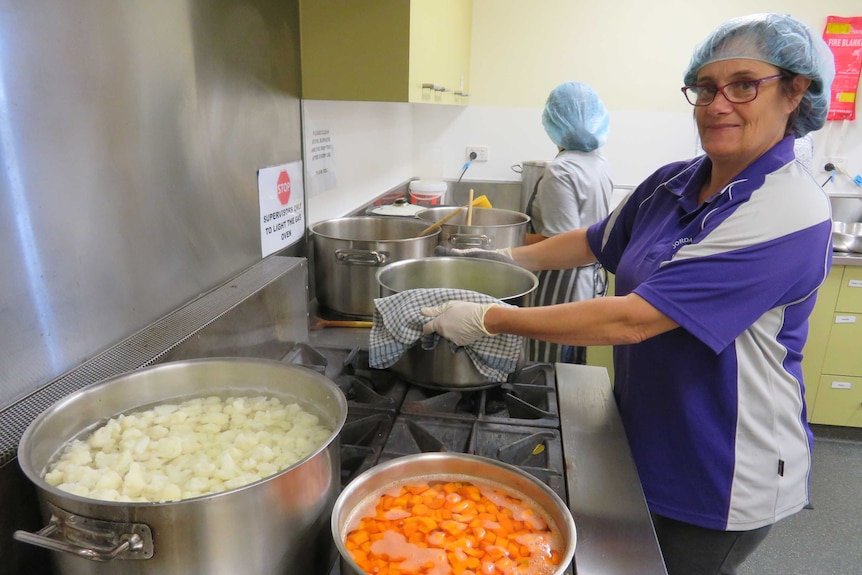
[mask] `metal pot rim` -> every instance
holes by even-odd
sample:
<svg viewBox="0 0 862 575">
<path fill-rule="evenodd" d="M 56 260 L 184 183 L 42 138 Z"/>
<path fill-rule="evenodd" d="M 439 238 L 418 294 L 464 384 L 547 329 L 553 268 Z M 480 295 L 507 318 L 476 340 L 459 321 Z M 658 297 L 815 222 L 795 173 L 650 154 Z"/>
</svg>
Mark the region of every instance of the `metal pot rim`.
<svg viewBox="0 0 862 575">
<path fill-rule="evenodd" d="M 516 299 L 527 295 L 535 291 L 538 287 L 538 279 L 535 274 L 515 264 L 493 260 L 454 256 L 437 256 L 428 258 L 415 258 L 393 262 L 379 269 L 376 273 L 376 278 L 379 285 L 394 292 L 398 291 L 384 283 L 382 276 L 400 268 L 408 266 L 420 265 L 445 265 L 445 262 L 460 262 L 452 265 L 459 265 L 480 267 L 484 266 L 490 270 L 508 270 L 512 273 L 516 273 L 530 280 L 530 288 L 521 293 L 508 295 L 504 299 Z"/>
<path fill-rule="evenodd" d="M 466 223 L 444 223 L 441 227 L 476 227 L 485 228 L 514 227 L 526 225 L 531 221 L 531 217 L 523 212 L 499 208 L 476 208 L 500 216 L 509 216 L 523 220 L 521 221 L 502 223 L 491 223 L 475 224 L 471 226 L 467 226 Z M 463 208 L 459 206 L 438 206 L 421 210 L 416 213 L 416 218 L 432 223 L 439 221 L 429 217 L 423 218 L 423 214 L 427 216 L 434 213 L 448 213 L 454 210 L 459 210 Z"/>
<path fill-rule="evenodd" d="M 563 572 L 573 559 L 577 543 L 577 531 L 571 512 L 565 502 L 546 484 L 534 476 L 513 465 L 494 459 L 478 455 L 452 452 L 426 452 L 398 457 L 376 465 L 363 472 L 348 483 L 339 495 L 333 507 L 330 523 L 332 537 L 342 559 L 358 574 L 362 572 L 352 559 L 344 544 L 341 527 L 350 521 L 340 522 L 344 511 L 348 511 L 348 520 L 357 507 L 343 510 L 350 498 L 358 492 L 364 499 L 375 492 L 361 493 L 368 481 L 391 470 L 425 464 L 432 468 L 441 470 L 431 476 L 454 476 L 474 478 L 481 483 L 497 484 L 506 487 L 501 481 L 482 476 L 480 466 L 496 468 L 525 482 L 549 499 L 563 519 L 565 525 L 556 525 L 557 528 L 568 532 L 569 538 L 564 538 L 567 547 L 558 570 L 555 574 Z M 465 463 L 478 470 L 474 473 L 448 472 L 443 469 L 441 464 L 452 461 Z M 408 473 L 399 473 L 398 483 L 415 478 L 428 478 L 428 474 L 412 475 Z M 550 510 L 544 508 L 544 513 L 551 514 Z M 533 501 L 537 505 L 542 505 L 537 501 Z"/>
<path fill-rule="evenodd" d="M 436 229 L 420 236 L 418 234 L 429 226 L 429 223 L 414 217 L 369 216 L 350 216 L 319 221 L 308 227 L 313 239 L 317 237 L 338 241 L 361 242 L 382 242 L 391 243 L 416 241 L 435 237 L 440 235 L 440 228 Z M 404 226 L 416 228 L 416 235 L 402 238 L 352 238 L 335 235 L 331 232 L 327 232 L 320 230 L 328 225 L 336 225 L 341 222 L 347 222 L 361 224 L 360 222 L 387 222 L 383 225 L 396 226 Z"/>
<path fill-rule="evenodd" d="M 334 382 L 314 370 L 295 364 L 288 364 L 269 359 L 236 357 L 211 357 L 167 362 L 124 372 L 89 385 L 58 400 L 38 415 L 25 429 L 18 446 L 18 463 L 25 475 L 39 488 L 55 496 L 87 504 L 95 503 L 101 506 L 122 508 L 135 507 L 156 507 L 186 504 L 227 496 L 253 488 L 301 466 L 317 456 L 336 440 L 344 425 L 347 415 L 347 399 Z M 27 453 L 34 434 L 53 417 L 95 390 L 125 383 L 131 385 L 132 380 L 163 371 L 176 369 L 186 366 L 203 365 L 221 363 L 254 364 L 267 366 L 285 372 L 298 371 L 323 385 L 338 405 L 339 415 L 327 440 L 311 453 L 296 463 L 272 475 L 236 488 L 191 498 L 161 502 L 119 502 L 82 497 L 73 493 L 61 490 L 45 481 L 40 470 L 36 469 Z M 214 394 L 218 392 L 231 391 L 230 387 L 203 387 L 200 394 L 182 394 L 163 398 L 168 401 Z M 149 402 L 130 407 L 123 412 L 129 412 L 153 403 Z M 65 437 L 59 445 L 64 445 L 72 437 Z M 85 428 L 93 426 L 96 422 L 91 422 Z"/>
</svg>

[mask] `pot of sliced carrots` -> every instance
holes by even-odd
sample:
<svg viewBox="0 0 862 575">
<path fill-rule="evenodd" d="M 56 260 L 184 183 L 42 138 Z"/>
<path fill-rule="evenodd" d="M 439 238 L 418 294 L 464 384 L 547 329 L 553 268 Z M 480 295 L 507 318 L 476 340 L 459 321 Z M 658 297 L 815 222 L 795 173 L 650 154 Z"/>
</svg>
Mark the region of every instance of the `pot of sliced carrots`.
<svg viewBox="0 0 862 575">
<path fill-rule="evenodd" d="M 341 573 L 349 575 L 562 575 L 572 563 L 576 544 L 576 528 L 569 509 L 556 493 L 535 477 L 513 466 L 485 457 L 455 453 L 423 453 L 393 459 L 369 469 L 346 486 L 334 504 L 331 520 L 332 536 L 341 556 Z"/>
</svg>

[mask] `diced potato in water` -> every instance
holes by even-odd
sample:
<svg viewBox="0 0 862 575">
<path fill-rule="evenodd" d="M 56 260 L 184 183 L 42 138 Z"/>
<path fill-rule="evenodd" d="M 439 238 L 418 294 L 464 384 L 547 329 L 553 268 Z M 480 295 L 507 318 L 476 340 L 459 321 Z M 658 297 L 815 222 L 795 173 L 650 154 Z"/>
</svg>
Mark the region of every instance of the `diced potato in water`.
<svg viewBox="0 0 862 575">
<path fill-rule="evenodd" d="M 163 502 L 207 495 L 243 486 L 270 476 L 296 463 L 324 444 L 333 431 L 320 425 L 317 417 L 305 411 L 296 403 L 285 404 L 275 397 L 229 397 L 209 396 L 172 404 L 161 404 L 142 411 L 120 415 L 107 421 L 83 440 L 70 440 L 60 451 L 60 455 L 49 466 L 44 476 L 47 483 L 73 494 L 100 500 L 132 502 Z"/>
</svg>

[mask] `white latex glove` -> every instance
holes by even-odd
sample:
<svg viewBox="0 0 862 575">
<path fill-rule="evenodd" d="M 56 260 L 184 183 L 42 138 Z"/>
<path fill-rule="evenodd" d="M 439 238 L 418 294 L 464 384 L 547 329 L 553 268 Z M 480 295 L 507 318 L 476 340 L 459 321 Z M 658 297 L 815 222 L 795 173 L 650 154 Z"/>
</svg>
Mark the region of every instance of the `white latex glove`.
<svg viewBox="0 0 862 575">
<path fill-rule="evenodd" d="M 512 255 L 512 248 L 508 247 L 491 250 L 487 250 L 482 248 L 474 248 L 460 249 L 454 248 L 450 250 L 452 255 L 461 256 L 475 257 L 500 261 L 503 261 L 507 263 L 516 263 Z M 492 256 L 488 258 L 488 254 L 496 254 L 502 257 L 497 258 Z"/>
<path fill-rule="evenodd" d="M 460 346 L 470 345 L 480 338 L 492 335 L 484 327 L 484 317 L 488 309 L 497 305 L 493 303 L 483 304 L 454 300 L 438 306 L 421 308 L 420 312 L 423 316 L 435 318 L 423 325 L 423 334 L 437 333 Z"/>
<path fill-rule="evenodd" d="M 451 250 L 453 254 L 460 255 L 474 254 L 476 253 L 489 251 L 503 255 L 511 259 L 512 257 L 512 249 L 508 247 L 501 248 L 492 250 L 486 250 L 482 248 L 474 248 L 460 249 L 454 248 Z"/>
<path fill-rule="evenodd" d="M 511 247 L 503 247 L 505 248 L 501 248 L 493 250 L 494 252 L 502 255 L 510 259 L 514 260 Z"/>
</svg>

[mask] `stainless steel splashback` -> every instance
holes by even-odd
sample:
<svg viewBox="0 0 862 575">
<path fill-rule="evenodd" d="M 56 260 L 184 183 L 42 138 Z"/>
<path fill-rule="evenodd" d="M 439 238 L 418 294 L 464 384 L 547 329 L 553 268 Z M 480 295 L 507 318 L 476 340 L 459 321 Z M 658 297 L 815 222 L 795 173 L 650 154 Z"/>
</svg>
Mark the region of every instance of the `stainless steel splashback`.
<svg viewBox="0 0 862 575">
<path fill-rule="evenodd" d="M 14 540 L 13 533 L 17 528 L 34 532 L 44 526 L 46 517 L 40 517 L 35 485 L 26 479 L 15 459 L 19 442 L 25 430 L 38 415 L 56 402 L 96 382 L 142 367 L 162 362 L 201 357 L 254 357 L 278 360 L 285 357 L 303 359 L 309 337 L 308 322 L 307 259 L 274 255 L 264 259 L 213 289 L 91 358 L 0 413 L 0 526 L 0 573 L 14 575 L 37 573 L 47 575 L 55 573 L 50 563 L 53 552 Z"/>
<path fill-rule="evenodd" d="M 0 276 L 0 410 L 42 385 L 261 259 L 256 169 L 301 159 L 298 1 L 294 0 L 76 0 L 0 0 Z M 304 241 L 281 255 L 305 255 Z"/>
</svg>

